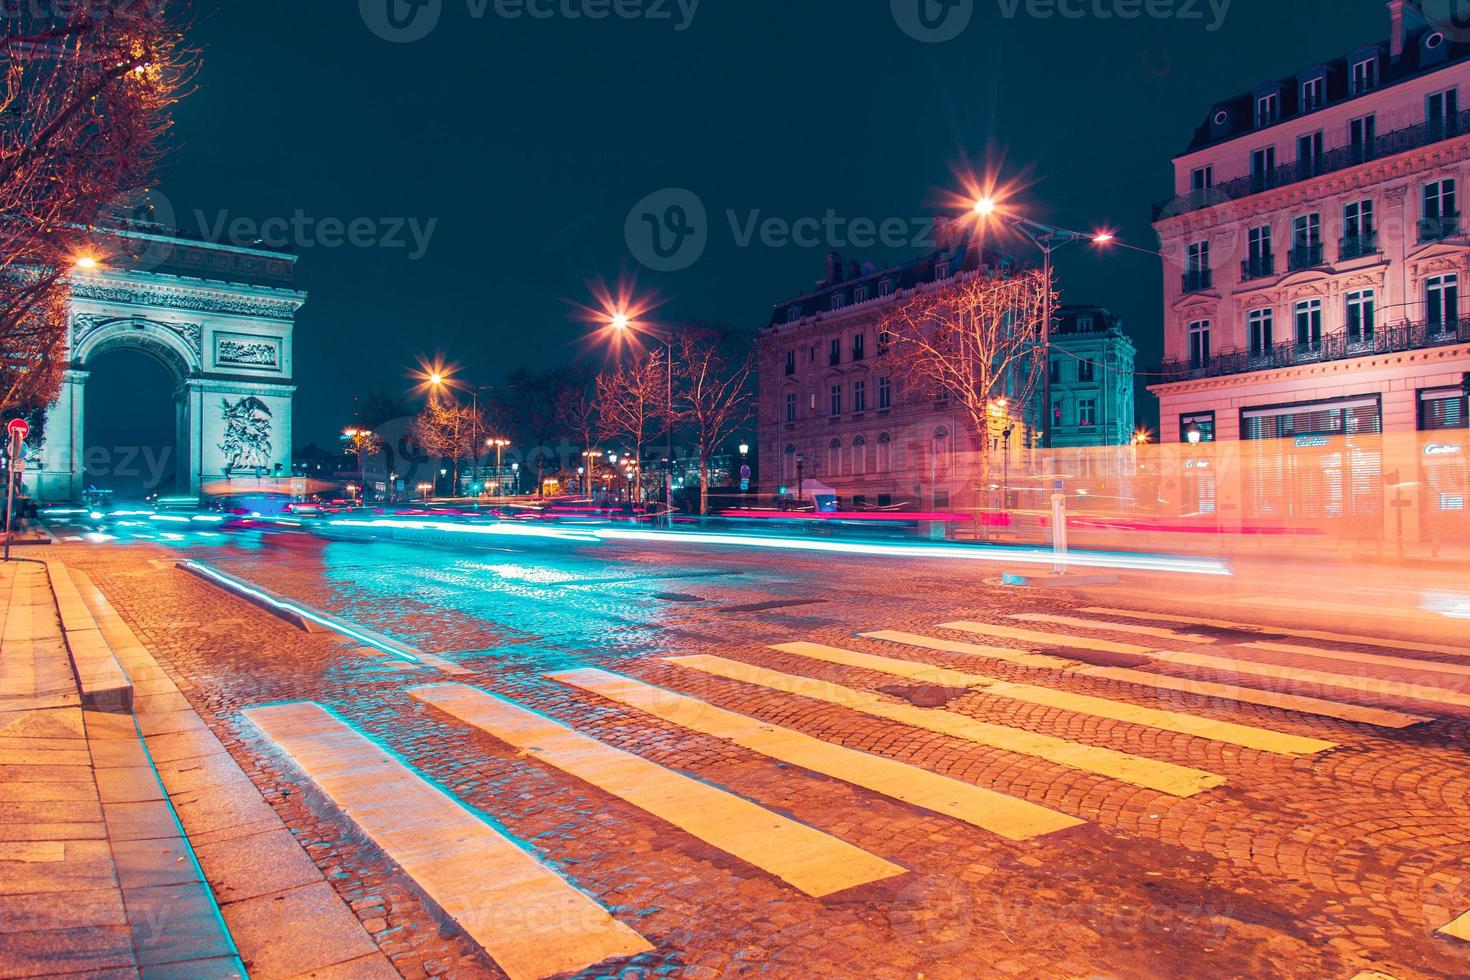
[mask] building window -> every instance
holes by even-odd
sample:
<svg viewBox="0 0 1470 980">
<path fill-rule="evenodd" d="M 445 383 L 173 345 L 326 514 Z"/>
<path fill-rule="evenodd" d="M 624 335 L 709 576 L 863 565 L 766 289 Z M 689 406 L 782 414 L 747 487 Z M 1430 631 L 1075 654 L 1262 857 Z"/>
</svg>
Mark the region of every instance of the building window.
<svg viewBox="0 0 1470 980">
<path fill-rule="evenodd" d="M 831 309 L 835 311 L 841 309 L 844 304 L 844 294 L 840 291 L 833 294 L 831 298 Z"/>
<path fill-rule="evenodd" d="M 841 343 L 840 339 L 832 339 L 829 343 L 829 366 L 836 366 L 841 364 Z"/>
<path fill-rule="evenodd" d="M 1185 414 L 1180 416 L 1180 442 L 1214 442 L 1216 433 L 1215 414 L 1213 411 L 1205 413 Z M 1197 432 L 1198 438 L 1192 438 Z"/>
<path fill-rule="evenodd" d="M 862 361 L 865 357 L 865 333 L 858 333 L 853 335 L 851 343 L 853 361 Z"/>
<path fill-rule="evenodd" d="M 1191 175 L 1191 190 L 1197 193 L 1212 188 L 1214 184 L 1213 166 L 1206 166 L 1192 170 Z"/>
<path fill-rule="evenodd" d="M 1434 334 L 1458 329 L 1458 275 L 1451 274 L 1427 279 L 1425 285 L 1426 322 Z"/>
<path fill-rule="evenodd" d="M 865 285 L 854 288 L 854 293 L 853 300 L 856 305 L 867 301 L 869 294 L 869 288 Z"/>
<path fill-rule="evenodd" d="M 1432 94 L 1426 97 L 1426 121 L 1432 133 L 1439 134 L 1454 132 L 1458 129 L 1458 99 L 1457 90 L 1451 89 L 1446 91 Z"/>
<path fill-rule="evenodd" d="M 1248 313 L 1247 318 L 1249 330 L 1250 354 L 1255 355 L 1262 355 L 1268 353 L 1274 345 L 1273 333 L 1274 329 L 1274 311 L 1268 308 L 1252 310 Z"/>
<path fill-rule="evenodd" d="M 1191 367 L 1198 368 L 1206 366 L 1210 360 L 1211 345 L 1210 340 L 1211 321 L 1207 320 L 1190 322 L 1187 329 L 1190 363 Z"/>
<path fill-rule="evenodd" d="M 852 411 L 856 413 L 866 411 L 866 380 L 855 380 L 852 386 Z"/>
<path fill-rule="evenodd" d="M 1350 292 L 1346 297 L 1346 326 L 1347 340 L 1349 344 L 1371 344 L 1374 336 L 1376 298 L 1374 289 Z"/>
<path fill-rule="evenodd" d="M 1376 56 L 1353 63 L 1351 72 L 1352 94 L 1357 95 L 1370 91 L 1378 86 L 1378 64 Z"/>
<path fill-rule="evenodd" d="M 797 419 L 797 395 L 794 393 L 788 393 L 785 397 L 785 421 L 789 423 L 794 423 Z"/>
<path fill-rule="evenodd" d="M 828 468 L 828 474 L 834 477 L 842 475 L 842 445 L 840 440 L 834 438 L 829 445 Z"/>
<path fill-rule="evenodd" d="M 1272 232 L 1269 224 L 1248 229 L 1248 255 L 1243 268 L 1243 280 L 1262 278 L 1274 275 Z"/>
<path fill-rule="evenodd" d="M 890 378 L 885 376 L 878 379 L 878 409 L 883 410 L 890 409 L 892 404 L 892 386 Z"/>
<path fill-rule="evenodd" d="M 1374 219 L 1374 205 L 1370 199 L 1347 204 L 1344 208 L 1342 251 L 1342 259 L 1346 260 L 1363 256 L 1376 251 Z"/>
<path fill-rule="evenodd" d="M 884 279 L 880 283 L 880 296 L 887 296 L 893 294 L 893 284 L 891 280 Z"/>
<path fill-rule="evenodd" d="M 1052 402 L 1051 414 L 1052 412 L 1052 425 L 1056 428 L 1062 427 L 1065 423 L 1064 406 L 1064 399 L 1057 399 Z"/>
<path fill-rule="evenodd" d="M 1322 302 L 1318 299 L 1297 302 L 1295 309 L 1296 342 L 1299 349 L 1308 350 L 1316 350 L 1320 348 L 1322 333 Z"/>
<path fill-rule="evenodd" d="M 878 472 L 889 472 L 892 467 L 892 457 L 891 436 L 887 433 L 881 433 L 878 438 L 876 462 L 876 468 Z"/>
<path fill-rule="evenodd" d="M 1089 359 L 1080 359 L 1077 364 L 1078 376 L 1078 382 L 1093 382 L 1095 379 L 1095 362 Z"/>
<path fill-rule="evenodd" d="M 1276 165 L 1275 147 L 1266 147 L 1253 151 L 1251 158 L 1251 173 L 1252 185 L 1257 191 L 1271 186 L 1274 181 Z"/>
<path fill-rule="evenodd" d="M 877 351 L 880 357 L 886 354 L 891 344 L 892 334 L 885 328 L 879 330 L 877 341 Z"/>
<path fill-rule="evenodd" d="M 1060 384 L 1062 379 L 1061 364 L 1060 359 L 1052 359 L 1049 363 L 1049 380 L 1051 384 Z"/>
<path fill-rule="evenodd" d="M 1419 391 L 1418 428 L 1423 431 L 1470 428 L 1470 423 L 1467 418 L 1466 390 L 1462 388 L 1442 388 Z"/>
<path fill-rule="evenodd" d="M 1444 179 L 1424 185 L 1422 193 L 1422 219 L 1420 223 L 1420 242 L 1438 241 L 1458 234 L 1457 188 L 1455 179 Z"/>
<path fill-rule="evenodd" d="M 842 386 L 839 384 L 835 384 L 830 387 L 830 410 L 829 414 L 834 417 L 840 415 L 842 410 Z"/>
<path fill-rule="evenodd" d="M 1078 332 L 1092 332 L 1094 329 L 1094 319 L 1092 315 L 1078 315 L 1076 322 L 1076 328 Z"/>
<path fill-rule="evenodd" d="M 1256 98 L 1256 124 L 1258 128 L 1274 125 L 1279 119 L 1279 96 L 1275 93 Z"/>
<path fill-rule="evenodd" d="M 1352 159 L 1359 162 L 1373 159 L 1376 141 L 1376 116 L 1370 115 L 1351 120 L 1349 124 L 1349 144 Z"/>
<path fill-rule="evenodd" d="M 1303 113 L 1310 112 L 1322 107 L 1325 102 L 1325 81 L 1321 76 L 1303 81 L 1301 89 L 1301 109 Z"/>
<path fill-rule="evenodd" d="M 797 476 L 796 461 L 796 450 L 794 445 L 787 445 L 784 450 L 782 467 L 783 475 L 783 479 L 789 482 Z"/>
<path fill-rule="evenodd" d="M 866 474 L 867 466 L 866 439 L 860 435 L 853 439 L 851 458 L 851 473 L 855 476 L 861 476 Z"/>
<path fill-rule="evenodd" d="M 1323 133 L 1319 131 L 1298 137 L 1297 145 L 1298 153 L 1298 176 L 1303 177 L 1315 175 L 1321 172 L 1324 152 L 1323 139 Z"/>
<path fill-rule="evenodd" d="M 1084 427 L 1094 426 L 1096 421 L 1096 400 L 1092 398 L 1084 398 L 1078 400 L 1078 425 Z"/>
<path fill-rule="evenodd" d="M 936 280 L 944 280 L 950 278 L 951 265 L 949 261 L 944 261 L 937 264 L 935 275 Z"/>
<path fill-rule="evenodd" d="M 785 375 L 794 375 L 796 371 L 796 354 L 795 350 L 789 350 L 785 352 Z"/>
<path fill-rule="evenodd" d="M 1210 261 L 1210 242 L 1206 240 L 1189 244 L 1187 248 L 1187 262 L 1183 288 L 1187 292 L 1209 289 L 1213 285 Z"/>
<path fill-rule="evenodd" d="M 793 323 L 799 321 L 801 318 L 801 308 L 798 306 L 793 306 L 788 309 L 787 314 L 787 323 Z"/>
<path fill-rule="evenodd" d="M 1320 214 L 1314 213 L 1296 217 L 1293 222 L 1293 245 L 1289 265 L 1292 270 L 1311 268 L 1323 264 L 1323 255 Z"/>
</svg>

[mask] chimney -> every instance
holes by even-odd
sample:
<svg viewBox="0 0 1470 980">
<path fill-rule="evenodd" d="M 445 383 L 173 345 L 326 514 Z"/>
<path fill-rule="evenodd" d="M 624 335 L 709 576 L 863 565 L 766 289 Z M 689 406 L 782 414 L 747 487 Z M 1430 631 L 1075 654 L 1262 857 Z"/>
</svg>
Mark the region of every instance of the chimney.
<svg viewBox="0 0 1470 980">
<path fill-rule="evenodd" d="M 1421 0 L 1389 0 L 1388 5 L 1391 23 L 1390 40 L 1390 52 L 1391 60 L 1396 62 L 1402 58 L 1410 32 L 1428 25 L 1428 20 L 1421 6 Z"/>
<path fill-rule="evenodd" d="M 834 285 L 842 281 L 843 275 L 843 258 L 835 251 L 828 251 L 826 258 L 827 271 L 826 280 L 827 285 Z"/>
</svg>

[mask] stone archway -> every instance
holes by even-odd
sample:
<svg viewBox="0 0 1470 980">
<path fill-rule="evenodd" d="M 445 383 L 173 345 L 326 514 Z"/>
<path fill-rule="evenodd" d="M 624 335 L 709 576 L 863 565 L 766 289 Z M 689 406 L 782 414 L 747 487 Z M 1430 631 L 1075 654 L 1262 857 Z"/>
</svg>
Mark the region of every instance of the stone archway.
<svg viewBox="0 0 1470 980">
<path fill-rule="evenodd" d="M 144 336 L 123 334 L 90 350 L 79 370 L 85 373 L 83 410 L 79 430 L 83 437 L 81 456 L 84 486 L 112 491 L 118 500 L 137 500 L 156 494 L 177 494 L 181 476 L 187 491 L 187 458 L 188 422 L 184 397 L 188 368 L 173 351 Z"/>
</svg>

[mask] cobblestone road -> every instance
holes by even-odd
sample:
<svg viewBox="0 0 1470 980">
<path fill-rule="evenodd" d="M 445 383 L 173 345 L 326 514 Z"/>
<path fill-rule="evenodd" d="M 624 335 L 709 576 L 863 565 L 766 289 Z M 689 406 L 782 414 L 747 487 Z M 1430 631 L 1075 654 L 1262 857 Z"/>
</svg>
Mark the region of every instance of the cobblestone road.
<svg viewBox="0 0 1470 980">
<path fill-rule="evenodd" d="M 89 574 L 141 635 L 404 976 L 500 976 L 496 963 L 242 712 L 267 703 L 309 701 L 323 705 L 519 842 L 653 945 L 653 951 L 591 969 L 587 975 L 955 977 L 983 976 L 1350 976 L 1373 968 L 1401 978 L 1470 973 L 1470 944 L 1435 932 L 1470 909 L 1470 802 L 1465 695 L 1470 656 L 1413 647 L 1273 636 L 1081 611 L 1094 605 L 1193 616 L 1199 604 L 1174 597 L 1210 583 L 1147 580 L 1075 595 L 1007 589 L 985 574 L 944 565 L 743 553 L 474 551 L 388 543 L 326 543 L 296 534 L 191 549 L 189 556 L 455 663 L 454 674 L 404 662 L 330 632 L 306 633 L 172 566 L 181 553 L 152 544 L 58 545 L 55 554 Z M 447 682 L 488 690 L 606 744 L 734 793 L 906 870 L 820 899 L 409 694 L 414 686 Z M 1019 840 L 800 767 L 543 676 L 584 666 L 614 671 L 823 741 L 910 764 L 1081 820 L 1080 825 Z M 1083 671 L 1093 664 L 1409 712 L 1432 720 L 1398 727 L 1142 685 Z M 1223 785 L 1179 796 L 1019 745 L 1018 732 L 1223 777 Z M 879 662 L 839 663 L 772 647 L 803 642 L 1104 700 L 1114 709 L 1077 699 L 1037 704 L 1006 688 L 898 675 Z M 1332 745 L 1320 751 L 1273 751 L 1115 716 L 1131 705 Z M 832 685 L 791 693 L 667 660 L 700 654 Z M 1287 680 L 1157 660 L 1155 650 L 1207 654 L 1288 671 Z M 880 705 L 928 709 L 924 728 L 814 694 L 836 690 L 875 698 Z M 1045 642 L 942 627 L 960 621 L 1045 634 Z M 949 651 L 861 635 L 883 629 L 949 641 Z M 1003 727 L 1008 741 L 987 743 L 956 727 L 956 717 Z M 1252 639 L 1317 650 L 1248 648 Z M 1070 616 L 1082 622 L 1020 620 L 1030 614 Z M 1363 660 L 1361 656 L 1402 658 L 1424 667 Z"/>
</svg>

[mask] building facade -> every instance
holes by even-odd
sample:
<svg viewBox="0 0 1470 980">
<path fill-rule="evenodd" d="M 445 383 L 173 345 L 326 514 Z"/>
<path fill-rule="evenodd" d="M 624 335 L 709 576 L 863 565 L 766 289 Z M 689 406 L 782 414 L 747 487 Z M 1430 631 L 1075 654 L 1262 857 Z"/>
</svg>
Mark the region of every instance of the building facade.
<svg viewBox="0 0 1470 980">
<path fill-rule="evenodd" d="M 1119 317 L 1101 306 L 1067 306 L 1059 310 L 1051 334 L 1052 349 L 1050 361 L 1051 445 L 1056 448 L 1068 448 L 1127 445 L 1135 433 L 1135 394 L 1134 389 L 1136 350 Z"/>
<path fill-rule="evenodd" d="M 292 445 L 292 335 L 295 315 L 306 296 L 293 288 L 295 255 L 184 239 L 155 226 L 131 225 L 97 236 L 97 267 L 73 273 L 67 361 L 61 393 L 48 411 L 39 467 L 29 476 L 39 501 L 76 501 L 96 478 L 88 473 L 89 453 L 84 440 L 87 384 L 93 360 L 111 350 L 129 348 L 146 353 L 165 365 L 172 379 L 176 421 L 175 455 L 176 493 L 198 495 L 212 482 L 251 477 L 290 476 Z"/>
<path fill-rule="evenodd" d="M 1470 42 L 1429 22 L 1417 0 L 1391 0 L 1389 37 L 1214 105 L 1186 152 L 1175 160 L 1175 195 L 1155 221 L 1166 259 L 1164 380 L 1150 387 L 1160 400 L 1162 439 L 1167 442 L 1258 442 L 1257 453 L 1282 452 L 1279 444 L 1321 454 L 1322 490 L 1304 511 L 1386 516 L 1384 455 L 1374 439 L 1384 433 L 1419 434 L 1426 449 L 1443 457 L 1465 455 L 1466 372 L 1470 370 L 1470 327 L 1462 301 L 1470 243 L 1457 201 L 1470 169 L 1470 113 L 1460 110 L 1470 76 Z M 1265 485 L 1241 488 L 1230 505 L 1246 517 L 1273 513 L 1277 505 Z M 1425 505 L 1464 510 L 1463 492 L 1451 492 Z"/>
<path fill-rule="evenodd" d="M 758 449 L 762 487 L 780 497 L 834 497 L 839 508 L 933 510 L 977 506 L 982 492 L 970 465 L 979 437 L 966 412 L 949 400 L 907 387 L 895 367 L 883 323 L 896 307 L 919 291 L 942 290 L 974 277 L 1005 274 L 1012 268 L 1010 260 L 982 249 L 963 235 L 942 226 L 938 249 L 912 262 L 881 270 L 831 253 L 827 258 L 827 274 L 814 290 L 779 304 L 757 340 L 759 384 Z M 1007 454 L 1018 456 L 1027 449 L 1039 415 L 1033 398 L 1029 421 L 1020 419 L 1028 406 L 1012 405 L 991 420 L 991 466 L 1001 467 Z"/>
</svg>

